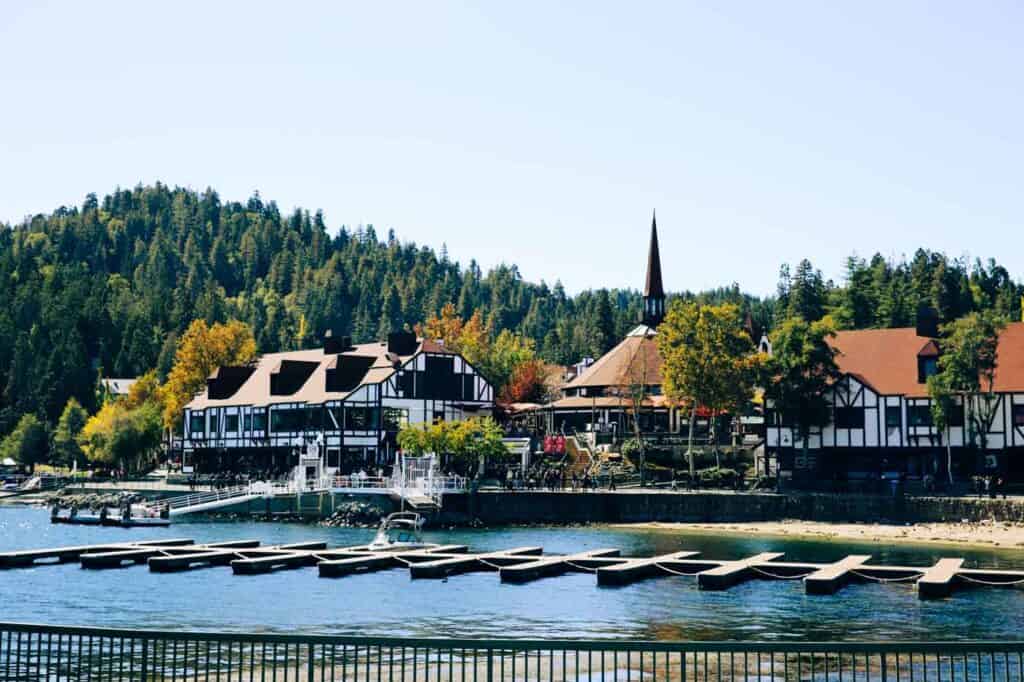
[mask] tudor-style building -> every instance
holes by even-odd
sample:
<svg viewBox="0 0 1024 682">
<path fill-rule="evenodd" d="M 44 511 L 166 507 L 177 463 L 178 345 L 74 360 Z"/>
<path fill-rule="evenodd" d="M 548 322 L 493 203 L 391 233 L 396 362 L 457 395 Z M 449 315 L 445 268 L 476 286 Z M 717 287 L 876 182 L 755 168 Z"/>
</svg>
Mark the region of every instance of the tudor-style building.
<svg viewBox="0 0 1024 682">
<path fill-rule="evenodd" d="M 1024 478 L 1024 322 L 1009 324 L 999 335 L 994 383 L 994 416 L 986 434 L 987 461 L 965 449 L 971 439 L 961 399 L 947 434 L 933 426 L 926 381 L 936 371 L 940 348 L 933 324 L 919 324 L 917 328 L 875 329 L 838 332 L 831 343 L 838 351 L 836 362 L 842 375 L 825 396 L 832 407 L 830 423 L 810 433 L 806 458 L 796 430 L 783 423 L 768 401 L 767 412 L 766 452 L 773 470 L 777 467 L 783 480 L 805 481 L 874 479 L 904 475 L 913 480 L 931 474 L 942 480 L 946 476 L 947 442 L 953 449 L 954 475 L 960 477 L 997 470 L 1016 479 Z"/>
<path fill-rule="evenodd" d="M 462 357 L 437 342 L 419 339 L 409 331 L 390 334 L 386 342 L 352 345 L 347 337 L 327 337 L 323 348 L 266 354 L 250 366 L 218 368 L 207 381 L 207 388 L 184 407 L 183 463 L 200 471 L 239 469 L 285 471 L 296 464 L 298 450 L 316 444 L 326 456 L 325 466 L 345 473 L 363 467 L 393 464 L 397 433 L 403 425 L 462 419 L 469 416 L 490 415 L 494 404 L 493 386 Z"/>
</svg>

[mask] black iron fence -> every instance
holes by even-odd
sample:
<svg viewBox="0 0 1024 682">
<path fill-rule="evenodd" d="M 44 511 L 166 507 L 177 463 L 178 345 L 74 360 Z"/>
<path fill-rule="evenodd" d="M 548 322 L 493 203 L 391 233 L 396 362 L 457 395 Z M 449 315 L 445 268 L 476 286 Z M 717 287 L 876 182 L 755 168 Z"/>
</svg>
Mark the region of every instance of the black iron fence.
<svg viewBox="0 0 1024 682">
<path fill-rule="evenodd" d="M 621 641 L 465 640 L 142 631 L 0 623 L 0 679 L 7 681 L 197 681 L 238 682 L 443 681 L 502 682 L 515 680 L 576 681 L 650 680 L 707 682 L 723 680 L 787 681 L 792 680 L 912 682 L 970 680 L 997 682 L 1021 682 L 1024 642 L 874 643 L 625 642 Z"/>
</svg>

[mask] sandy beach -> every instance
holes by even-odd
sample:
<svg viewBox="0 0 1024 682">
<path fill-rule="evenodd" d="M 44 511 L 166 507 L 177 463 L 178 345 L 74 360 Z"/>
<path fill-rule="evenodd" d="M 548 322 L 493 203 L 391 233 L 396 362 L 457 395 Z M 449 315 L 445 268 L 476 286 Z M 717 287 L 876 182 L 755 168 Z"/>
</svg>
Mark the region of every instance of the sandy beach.
<svg viewBox="0 0 1024 682">
<path fill-rule="evenodd" d="M 925 523 L 901 525 L 873 524 L 832 523 L 792 520 L 773 522 L 725 523 L 649 523 L 617 524 L 618 527 L 641 528 L 670 531 L 679 530 L 724 534 L 814 538 L 822 540 L 883 542 L 888 543 L 968 545 L 1019 549 L 1024 548 L 1024 524 L 987 521 L 976 523 Z"/>
</svg>

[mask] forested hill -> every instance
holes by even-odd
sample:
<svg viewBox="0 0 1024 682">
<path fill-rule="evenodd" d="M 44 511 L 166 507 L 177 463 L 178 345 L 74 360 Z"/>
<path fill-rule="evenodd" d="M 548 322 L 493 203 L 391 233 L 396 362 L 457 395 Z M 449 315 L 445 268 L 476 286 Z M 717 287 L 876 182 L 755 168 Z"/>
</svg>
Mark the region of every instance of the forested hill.
<svg viewBox="0 0 1024 682">
<path fill-rule="evenodd" d="M 562 364 L 605 352 L 639 318 L 640 300 L 638 291 L 596 290 L 568 296 L 559 284 L 524 282 L 514 264 L 483 272 L 473 261 L 464 267 L 431 248 L 398 241 L 393 234 L 378 235 L 372 227 L 328 229 L 320 212 L 282 215 L 276 205 L 255 195 L 246 202 L 223 202 L 212 189 L 201 193 L 159 185 L 116 191 L 101 200 L 90 194 L 80 208 L 64 208 L 0 230 L 0 436 L 9 431 L 20 415 L 32 411 L 53 423 L 71 395 L 92 411 L 97 368 L 106 376 L 131 377 L 155 367 L 165 374 L 171 363 L 177 337 L 195 317 L 212 321 L 238 318 L 252 325 L 260 351 L 315 346 L 328 328 L 359 341 L 377 339 L 390 330 L 423 321 L 450 300 L 464 317 L 479 309 L 493 330 L 509 328 L 534 339 L 540 356 Z M 850 261 L 850 287 L 833 287 L 808 263 L 801 263 L 792 276 L 784 272 L 779 302 L 742 295 L 736 285 L 700 295 L 710 301 L 735 300 L 750 312 L 756 327 L 770 326 L 773 316 L 796 312 L 810 316 L 831 310 L 849 326 L 910 325 L 917 302 L 936 302 L 947 318 L 976 307 L 997 307 L 1015 315 L 1021 290 L 997 264 L 971 266 L 922 250 L 908 263 Z M 642 262 L 637 262 L 637 283 L 643 279 Z"/>
</svg>

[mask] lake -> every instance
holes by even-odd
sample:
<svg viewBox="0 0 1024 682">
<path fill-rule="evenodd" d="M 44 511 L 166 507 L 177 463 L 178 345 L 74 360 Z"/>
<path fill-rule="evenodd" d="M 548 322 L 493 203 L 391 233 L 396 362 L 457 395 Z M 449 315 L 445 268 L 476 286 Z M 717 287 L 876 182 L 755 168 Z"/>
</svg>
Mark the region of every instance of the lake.
<svg viewBox="0 0 1024 682">
<path fill-rule="evenodd" d="M 876 640 L 1017 639 L 1024 630 L 1024 590 L 984 589 L 957 591 L 950 600 L 920 601 L 910 584 L 854 584 L 831 596 L 805 596 L 801 581 L 751 581 L 722 592 L 698 591 L 694 577 L 665 577 L 616 588 L 598 587 L 592 574 L 576 573 L 520 585 L 502 584 L 494 573 L 470 573 L 444 581 L 410 580 L 406 570 L 394 570 L 336 579 L 320 579 L 313 568 L 256 576 L 235 576 L 227 566 L 174 574 L 153 574 L 143 565 L 118 570 L 84 571 L 75 563 L 0 572 L 0 620 L 160 629 L 444 637 L 616 638 L 666 640 Z M 607 547 L 621 548 L 623 555 L 650 555 L 690 549 L 710 558 L 738 558 L 764 551 L 784 551 L 788 560 L 832 561 L 852 553 L 872 554 L 874 563 L 928 564 L 943 556 L 965 556 L 968 566 L 1024 568 L 1024 551 L 763 538 L 591 526 L 429 530 L 424 537 L 433 542 L 468 544 L 473 552 L 536 544 L 555 554 Z M 0 551 L 186 536 L 199 542 L 257 538 L 267 544 L 320 540 L 339 546 L 366 543 L 374 531 L 249 521 L 179 520 L 169 529 L 123 529 L 50 524 L 47 509 L 0 507 Z"/>
</svg>

